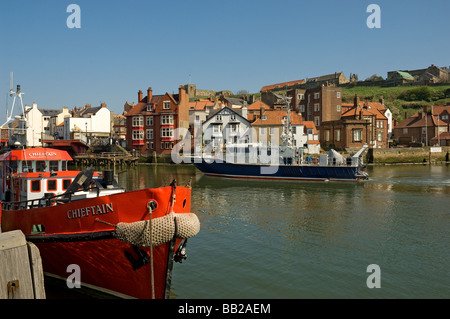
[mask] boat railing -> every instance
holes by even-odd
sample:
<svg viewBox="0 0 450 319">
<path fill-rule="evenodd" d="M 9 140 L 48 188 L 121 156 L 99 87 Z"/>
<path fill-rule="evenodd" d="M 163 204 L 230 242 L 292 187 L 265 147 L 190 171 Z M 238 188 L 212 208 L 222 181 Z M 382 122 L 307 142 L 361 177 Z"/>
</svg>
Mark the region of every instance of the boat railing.
<svg viewBox="0 0 450 319">
<path fill-rule="evenodd" d="M 79 192 L 81 190 L 77 190 L 72 192 L 64 192 L 66 193 L 56 195 L 52 193 L 48 193 L 42 198 L 11 202 L 2 202 L 2 210 L 24 210 L 28 209 L 35 208 L 47 207 L 70 202 L 74 200 L 72 197 L 75 193 Z M 90 190 L 94 190 L 95 189 L 97 193 L 97 198 L 100 194 L 100 189 L 94 185 Z"/>
</svg>

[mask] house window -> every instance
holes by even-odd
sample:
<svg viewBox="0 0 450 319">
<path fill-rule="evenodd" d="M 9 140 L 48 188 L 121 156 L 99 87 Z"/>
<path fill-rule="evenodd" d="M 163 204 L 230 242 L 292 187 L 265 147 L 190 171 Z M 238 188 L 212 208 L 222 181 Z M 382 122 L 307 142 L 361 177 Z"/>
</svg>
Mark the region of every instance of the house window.
<svg viewBox="0 0 450 319">
<path fill-rule="evenodd" d="M 231 120 L 235 121 L 236 119 L 236 115 L 234 114 L 233 113 L 230 117 Z"/>
<path fill-rule="evenodd" d="M 150 147 L 149 142 L 146 143 L 146 148 L 147 150 L 151 148 Z"/>
<path fill-rule="evenodd" d="M 382 132 L 378 132 L 377 136 L 377 140 L 381 142 L 383 140 L 382 136 Z"/>
<path fill-rule="evenodd" d="M 408 134 L 408 128 L 403 128 L 403 134 Z"/>
<path fill-rule="evenodd" d="M 133 130 L 132 139 L 135 140 L 143 140 L 144 138 L 144 131 L 142 130 Z"/>
<path fill-rule="evenodd" d="M 316 116 L 315 118 L 314 116 L 314 122 L 315 126 L 320 126 L 320 116 Z"/>
<path fill-rule="evenodd" d="M 153 149 L 154 148 L 154 144 L 152 141 L 150 144 L 150 148 Z"/>
<path fill-rule="evenodd" d="M 426 133 L 427 129 L 426 127 L 422 127 L 422 134 L 426 134 L 427 132 Z"/>
<path fill-rule="evenodd" d="M 341 105 L 337 105 L 337 112 L 341 112 Z"/>
<path fill-rule="evenodd" d="M 319 103 L 315 103 L 314 106 L 314 111 L 316 112 L 320 111 L 320 104 Z"/>
<path fill-rule="evenodd" d="M 231 132 L 238 132 L 239 130 L 239 125 L 237 124 L 232 124 L 231 127 Z"/>
<path fill-rule="evenodd" d="M 329 142 L 330 138 L 330 130 L 325 130 L 324 134 L 325 132 L 325 141 Z"/>
<path fill-rule="evenodd" d="M 198 115 L 196 115 L 195 118 L 196 121 L 199 121 L 200 120 L 200 116 Z"/>
<path fill-rule="evenodd" d="M 305 105 L 301 104 L 303 105 L 300 105 L 300 110 L 302 113 L 305 112 Z"/>
<path fill-rule="evenodd" d="M 161 118 L 161 124 L 164 125 L 173 125 L 173 115 L 162 115 Z"/>
<path fill-rule="evenodd" d="M 276 134 L 275 133 L 275 129 L 276 128 L 272 127 L 268 130 L 270 130 L 270 135 Z"/>
<path fill-rule="evenodd" d="M 292 133 L 295 134 L 296 134 L 296 128 L 294 125 L 292 128 Z"/>
<path fill-rule="evenodd" d="M 132 126 L 135 127 L 143 126 L 143 116 L 134 116 L 132 119 Z"/>
<path fill-rule="evenodd" d="M 338 91 L 337 94 L 337 98 L 341 98 L 341 92 Z"/>
<path fill-rule="evenodd" d="M 259 130 L 259 134 L 261 135 L 265 135 L 266 128 L 260 127 Z"/>
<path fill-rule="evenodd" d="M 316 92 L 315 94 L 314 92 L 314 99 L 319 99 L 320 97 L 320 92 Z"/>
<path fill-rule="evenodd" d="M 164 142 L 161 142 L 161 149 L 164 149 Z"/>
<path fill-rule="evenodd" d="M 358 129 L 354 129 L 356 130 L 353 130 L 353 141 L 356 142 L 361 142 L 362 138 L 362 130 Z"/>
<path fill-rule="evenodd" d="M 61 164 L 62 168 L 62 171 L 66 171 L 67 169 L 67 161 L 63 161 L 61 162 L 62 166 Z"/>
<path fill-rule="evenodd" d="M 163 104 L 163 109 L 170 109 L 170 101 L 164 101 Z"/>
<path fill-rule="evenodd" d="M 48 180 L 47 183 L 47 191 L 56 191 L 57 187 L 56 181 L 57 182 L 55 179 L 51 179 L 53 180 Z"/>
<path fill-rule="evenodd" d="M 340 129 L 336 129 L 335 132 L 335 141 L 340 141 L 340 133 L 341 133 Z"/>
<path fill-rule="evenodd" d="M 222 131 L 222 125 L 213 125 L 213 132 L 216 133 L 221 133 Z"/>
<path fill-rule="evenodd" d="M 40 180 L 32 180 L 31 183 L 31 192 L 39 192 L 41 191 L 40 186 L 41 185 Z"/>
<path fill-rule="evenodd" d="M 304 94 L 298 94 L 298 100 L 303 100 L 304 98 Z"/>
<path fill-rule="evenodd" d="M 153 129 L 147 129 L 146 132 L 146 139 L 149 140 L 153 139 Z"/>
<path fill-rule="evenodd" d="M 448 120 L 449 116 L 448 118 L 448 115 L 442 115 L 442 120 Z"/>
<path fill-rule="evenodd" d="M 147 116 L 146 119 L 146 125 L 149 126 L 153 126 L 153 116 Z"/>
<path fill-rule="evenodd" d="M 217 121 L 222 121 L 222 115 L 217 115 L 216 118 Z"/>
<path fill-rule="evenodd" d="M 162 128 L 161 131 L 161 137 L 164 138 L 172 138 L 173 136 L 173 128 Z"/>
<path fill-rule="evenodd" d="M 151 112 L 152 110 L 152 105 L 148 104 L 147 107 L 147 112 Z"/>
</svg>

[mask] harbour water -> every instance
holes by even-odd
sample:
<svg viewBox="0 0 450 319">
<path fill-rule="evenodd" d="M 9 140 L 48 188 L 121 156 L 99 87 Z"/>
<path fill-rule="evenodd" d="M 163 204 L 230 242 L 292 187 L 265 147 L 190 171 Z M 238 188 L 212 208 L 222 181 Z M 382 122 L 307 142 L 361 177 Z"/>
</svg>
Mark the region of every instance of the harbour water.
<svg viewBox="0 0 450 319">
<path fill-rule="evenodd" d="M 176 178 L 178 185 L 185 185 L 192 176 L 192 211 L 198 215 L 201 222 L 201 232 L 187 242 L 188 259 L 181 264 L 174 264 L 171 298 L 181 299 L 188 298 L 261 298 L 284 299 L 309 298 L 450 298 L 450 235 L 450 165 L 434 166 L 421 165 L 368 167 L 369 180 L 359 183 L 255 181 L 207 177 L 190 165 L 152 165 L 133 168 L 128 171 L 128 189 L 168 185 Z M 367 281 L 372 272 L 367 272 L 367 267 L 373 264 L 379 265 L 381 288 L 368 288 Z"/>
</svg>

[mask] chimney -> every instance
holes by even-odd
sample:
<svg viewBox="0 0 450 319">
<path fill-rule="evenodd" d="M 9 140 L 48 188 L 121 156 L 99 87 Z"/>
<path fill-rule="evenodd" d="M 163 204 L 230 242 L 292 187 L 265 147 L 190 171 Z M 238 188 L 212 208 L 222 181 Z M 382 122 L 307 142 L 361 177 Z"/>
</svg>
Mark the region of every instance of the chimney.
<svg viewBox="0 0 450 319">
<path fill-rule="evenodd" d="M 404 119 L 407 119 L 408 117 L 407 112 L 405 112 L 404 115 Z"/>
<path fill-rule="evenodd" d="M 261 119 L 265 110 L 264 106 L 261 105 L 260 110 L 260 117 Z"/>
<path fill-rule="evenodd" d="M 368 99 L 367 98 L 365 99 L 364 108 L 366 109 L 370 108 L 368 107 L 369 103 L 368 104 Z"/>
<path fill-rule="evenodd" d="M 140 89 L 138 92 L 138 103 L 142 101 L 141 100 L 143 99 L 143 93 Z"/>
<path fill-rule="evenodd" d="M 102 108 L 106 108 L 107 106 L 108 105 L 104 102 L 102 102 L 101 105 Z"/>
<path fill-rule="evenodd" d="M 147 104 L 150 104 L 152 99 L 152 88 L 150 87 L 148 87 L 147 92 Z"/>
<path fill-rule="evenodd" d="M 91 108 L 91 104 L 86 104 L 84 108 L 86 109 Z"/>
<path fill-rule="evenodd" d="M 242 110 L 242 117 L 246 119 L 248 118 L 247 109 L 246 105 L 245 107 L 244 105 L 241 110 Z"/>
<path fill-rule="evenodd" d="M 178 90 L 179 92 L 179 102 L 182 103 L 184 102 L 186 97 L 185 98 L 186 91 L 184 87 L 185 86 L 180 85 Z"/>
<path fill-rule="evenodd" d="M 358 107 L 359 105 L 360 100 L 357 94 L 355 94 L 354 101 L 354 107 Z"/>
<path fill-rule="evenodd" d="M 384 104 L 384 98 L 382 95 L 379 100 L 379 101 L 383 106 Z"/>
<path fill-rule="evenodd" d="M 422 117 L 426 117 L 427 115 L 427 105 L 423 105 L 423 108 Z"/>
</svg>

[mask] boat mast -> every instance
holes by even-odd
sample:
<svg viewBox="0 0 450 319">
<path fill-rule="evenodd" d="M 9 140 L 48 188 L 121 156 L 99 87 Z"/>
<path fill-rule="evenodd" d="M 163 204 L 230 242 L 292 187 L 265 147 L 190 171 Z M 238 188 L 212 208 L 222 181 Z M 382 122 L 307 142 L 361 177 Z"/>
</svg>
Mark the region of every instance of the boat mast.
<svg viewBox="0 0 450 319">
<path fill-rule="evenodd" d="M 22 96 L 24 93 L 20 91 L 20 86 L 19 84 L 17 85 L 17 89 L 14 93 L 13 88 L 13 72 L 11 72 L 10 75 L 10 91 L 9 93 L 10 97 L 14 96 L 13 99 L 12 108 L 11 106 L 11 111 L 8 116 L 8 110 L 7 113 L 7 117 L 6 122 L 1 125 L 1 127 L 2 127 L 12 121 L 13 117 L 14 108 L 16 100 L 17 97 L 20 101 L 22 113 L 22 117 L 23 119 L 25 113 L 24 110 L 23 101 Z"/>
<path fill-rule="evenodd" d="M 291 110 L 290 109 L 290 104 L 292 97 L 283 97 L 283 101 L 286 106 L 287 116 L 285 122 L 283 119 L 283 129 L 281 137 L 282 143 L 283 141 L 283 146 L 290 147 L 294 146 L 293 145 L 293 136 L 290 115 Z"/>
</svg>

